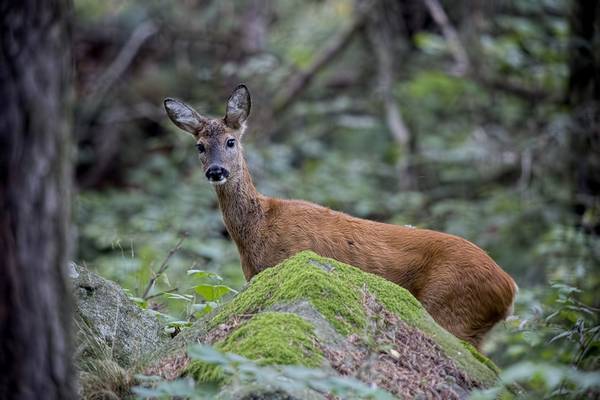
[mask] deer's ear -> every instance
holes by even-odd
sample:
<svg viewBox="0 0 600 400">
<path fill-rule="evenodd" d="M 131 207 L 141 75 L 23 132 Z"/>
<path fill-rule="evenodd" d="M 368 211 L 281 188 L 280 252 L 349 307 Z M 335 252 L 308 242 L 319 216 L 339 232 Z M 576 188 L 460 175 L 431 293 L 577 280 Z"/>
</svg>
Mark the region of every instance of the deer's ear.
<svg viewBox="0 0 600 400">
<path fill-rule="evenodd" d="M 227 102 L 227 108 L 225 118 L 225 122 L 227 126 L 233 129 L 239 129 L 244 126 L 244 124 L 250 113 L 251 103 L 251 99 L 249 91 L 245 85 L 239 85 L 234 89 Z"/>
<path fill-rule="evenodd" d="M 195 135 L 197 134 L 198 130 L 204 123 L 206 119 L 196 112 L 193 108 L 178 100 L 170 98 L 166 98 L 164 101 L 164 106 L 169 117 L 174 124 L 181 129 Z"/>
</svg>

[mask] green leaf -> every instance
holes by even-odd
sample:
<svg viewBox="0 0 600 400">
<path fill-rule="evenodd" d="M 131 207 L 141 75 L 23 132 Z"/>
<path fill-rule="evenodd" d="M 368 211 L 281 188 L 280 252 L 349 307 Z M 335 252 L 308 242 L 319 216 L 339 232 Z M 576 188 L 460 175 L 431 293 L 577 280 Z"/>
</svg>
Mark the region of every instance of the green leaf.
<svg viewBox="0 0 600 400">
<path fill-rule="evenodd" d="M 129 299 L 135 303 L 140 307 L 145 309 L 148 305 L 147 301 L 140 297 L 130 296 Z"/>
<path fill-rule="evenodd" d="M 557 340 L 564 337 L 572 335 L 574 333 L 571 331 L 567 331 L 559 334 L 550 339 L 549 343 L 552 343 Z"/>
<path fill-rule="evenodd" d="M 220 285 L 208 285 L 204 284 L 202 285 L 198 285 L 194 287 L 195 292 L 203 297 L 207 301 L 214 301 L 219 299 L 231 292 L 236 293 L 238 292 L 228 286 Z"/>
<path fill-rule="evenodd" d="M 174 293 L 169 293 L 165 295 L 168 299 L 181 301 L 190 302 L 193 300 L 194 296 L 190 295 L 185 295 Z"/>
<path fill-rule="evenodd" d="M 191 269 L 187 271 L 187 275 L 195 278 L 202 279 L 209 279 L 217 281 L 223 281 L 222 277 L 215 273 L 207 271 L 201 270 Z"/>
<path fill-rule="evenodd" d="M 176 321 L 172 321 L 167 324 L 168 327 L 171 328 L 175 328 L 175 327 L 179 328 L 188 327 L 192 325 L 193 324 L 189 321 L 183 320 L 178 320 Z"/>
<path fill-rule="evenodd" d="M 199 360 L 215 365 L 223 365 L 229 363 L 227 355 L 215 349 L 211 346 L 199 344 L 195 344 L 188 347 L 188 354 L 191 359 L 195 360 Z"/>
<path fill-rule="evenodd" d="M 201 303 L 193 304 L 192 307 L 198 314 L 197 316 L 201 316 L 209 313 L 214 309 L 213 305 L 217 306 L 215 302 L 210 302 L 206 303 Z"/>
<path fill-rule="evenodd" d="M 558 290 L 559 292 L 567 295 L 573 293 L 580 293 L 581 289 L 562 283 L 552 283 L 551 287 Z"/>
<path fill-rule="evenodd" d="M 142 398 L 154 398 L 167 396 L 171 397 L 188 398 L 193 397 L 197 394 L 195 388 L 195 384 L 193 380 L 188 378 L 171 381 L 159 381 L 155 386 L 151 387 L 137 386 L 132 389 L 136 395 Z"/>
<path fill-rule="evenodd" d="M 160 277 L 160 279 L 166 286 L 171 287 L 171 284 L 166 273 L 163 273 Z"/>
</svg>

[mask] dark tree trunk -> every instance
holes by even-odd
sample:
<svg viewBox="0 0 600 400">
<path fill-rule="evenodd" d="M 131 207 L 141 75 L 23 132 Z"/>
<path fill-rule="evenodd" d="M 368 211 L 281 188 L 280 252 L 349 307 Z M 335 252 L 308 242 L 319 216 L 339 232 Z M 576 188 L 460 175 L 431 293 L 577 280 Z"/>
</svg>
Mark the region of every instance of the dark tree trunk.
<svg viewBox="0 0 600 400">
<path fill-rule="evenodd" d="M 0 6 L 0 96 L 2 103 L 0 118 L 0 364 L 0 399 L 75 399 L 75 381 L 72 364 L 70 326 L 71 320 L 70 305 L 65 274 L 69 252 L 68 245 L 71 187 L 71 139 L 66 110 L 71 68 L 67 14 L 71 4 L 66 0 L 4 0 Z"/>
<path fill-rule="evenodd" d="M 580 222 L 583 228 L 591 232 L 600 233 L 600 3 L 596 0 L 573 0 L 570 18 L 571 37 L 569 62 L 570 74 L 568 90 L 568 101 L 572 110 L 571 143 L 571 169 L 573 173 L 573 198 L 575 211 L 581 218 Z"/>
</svg>

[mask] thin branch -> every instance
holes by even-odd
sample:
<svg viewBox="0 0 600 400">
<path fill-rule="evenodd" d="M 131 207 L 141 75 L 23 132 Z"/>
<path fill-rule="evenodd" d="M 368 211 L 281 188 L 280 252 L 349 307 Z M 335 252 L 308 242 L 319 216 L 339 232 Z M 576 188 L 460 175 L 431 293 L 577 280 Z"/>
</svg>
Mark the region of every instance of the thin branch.
<svg viewBox="0 0 600 400">
<path fill-rule="evenodd" d="M 452 73 L 458 76 L 462 76 L 469 74 L 472 79 L 481 84 L 488 87 L 529 101 L 546 100 L 555 101 L 560 100 L 560 97 L 546 91 L 528 88 L 519 84 L 515 84 L 505 80 L 495 80 L 484 77 L 473 65 L 470 61 L 469 56 L 459 37 L 457 31 L 450 22 L 443 8 L 438 0 L 423 0 L 428 9 L 430 14 L 441 30 L 455 61 L 455 65 L 452 71 Z"/>
<path fill-rule="evenodd" d="M 452 53 L 456 63 L 452 71 L 456 76 L 463 76 L 470 70 L 471 66 L 467 53 L 462 43 L 456 30 L 452 25 L 449 20 L 446 13 L 438 0 L 423 0 L 431 16 L 441 29 L 442 33 L 448 44 L 450 52 Z"/>
<path fill-rule="evenodd" d="M 126 71 L 134 59 L 142 45 L 159 30 L 154 23 L 149 20 L 137 26 L 115 59 L 111 64 L 98 79 L 96 84 L 93 87 L 89 96 L 93 106 L 89 109 L 94 110 L 98 104 L 102 103 L 105 96 L 119 79 Z"/>
<path fill-rule="evenodd" d="M 148 296 L 143 300 L 149 300 L 162 296 L 166 294 L 172 293 L 177 291 L 180 289 L 177 287 L 175 288 L 174 288 L 149 296 Z"/>
<path fill-rule="evenodd" d="M 152 278 L 150 279 L 146 288 L 143 293 L 142 297 L 145 301 L 149 298 L 148 296 L 151 289 L 153 288 L 156 281 L 166 270 L 168 267 L 168 263 L 171 257 L 181 248 L 182 244 L 187 237 L 187 233 L 184 233 L 180 239 L 174 247 L 170 249 L 167 255 L 161 264 L 157 272 L 153 274 Z"/>
<path fill-rule="evenodd" d="M 402 117 L 399 105 L 393 93 L 394 82 L 395 58 L 393 52 L 392 39 L 383 27 L 376 15 L 372 15 L 367 24 L 366 35 L 371 45 L 377 63 L 378 83 L 378 91 L 382 97 L 386 123 L 394 139 L 404 148 L 410 139 L 410 133 Z"/>
<path fill-rule="evenodd" d="M 286 110 L 290 105 L 294 103 L 301 93 L 306 89 L 317 74 L 319 72 L 339 55 L 351 42 L 357 32 L 363 27 L 365 20 L 364 16 L 360 15 L 351 25 L 341 32 L 326 46 L 316 55 L 312 64 L 305 70 L 298 73 L 287 80 L 291 83 L 284 85 L 285 90 L 276 95 L 273 109 L 275 114 L 279 114 Z"/>
<path fill-rule="evenodd" d="M 498 80 L 486 78 L 478 74 L 473 74 L 472 77 L 475 81 L 483 86 L 517 97 L 530 101 L 539 101 L 543 100 L 554 101 L 559 101 L 562 96 L 550 92 L 538 89 L 530 88 L 512 82 L 508 80 Z"/>
<path fill-rule="evenodd" d="M 164 109 L 148 102 L 142 102 L 126 108 L 115 107 L 104 113 L 98 120 L 98 124 L 103 125 L 107 125 L 127 123 L 137 119 L 148 119 L 153 121 L 160 122 L 164 116 Z"/>
<path fill-rule="evenodd" d="M 410 137 L 410 133 L 404 121 L 400 112 L 400 108 L 397 102 L 393 96 L 385 96 L 384 103 L 386 118 L 386 122 L 395 140 L 400 144 L 404 146 L 408 143 Z"/>
<path fill-rule="evenodd" d="M 579 369 L 580 364 L 582 361 L 584 357 L 590 349 L 596 338 L 600 333 L 600 330 L 598 330 L 592 335 L 591 335 L 581 348 L 579 353 L 577 357 L 574 361 L 574 366 Z"/>
</svg>

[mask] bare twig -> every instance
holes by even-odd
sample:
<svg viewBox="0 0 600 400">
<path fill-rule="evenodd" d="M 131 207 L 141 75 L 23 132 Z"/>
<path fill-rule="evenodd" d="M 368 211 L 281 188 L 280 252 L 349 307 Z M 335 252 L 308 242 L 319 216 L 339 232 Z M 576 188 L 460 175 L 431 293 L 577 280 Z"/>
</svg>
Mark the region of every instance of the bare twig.
<svg viewBox="0 0 600 400">
<path fill-rule="evenodd" d="M 81 139 L 89 139 L 97 150 L 97 157 L 92 168 L 84 173 L 79 181 L 83 187 L 94 185 L 107 170 L 114 159 L 120 143 L 118 129 L 104 129 L 101 134 L 97 134 L 96 129 L 102 129 L 91 122 L 101 116 L 103 103 L 115 85 L 127 70 L 142 46 L 158 29 L 152 22 L 148 21 L 137 26 L 114 60 L 97 80 L 85 98 L 80 111 L 76 116 L 76 125 Z"/>
<path fill-rule="evenodd" d="M 145 300 L 149 300 L 162 296 L 166 294 L 172 293 L 177 291 L 180 289 L 177 287 L 175 288 L 174 288 L 149 296 L 146 297 Z"/>
<path fill-rule="evenodd" d="M 403 119 L 400 111 L 400 107 L 393 94 L 394 81 L 395 59 L 393 52 L 392 39 L 389 34 L 383 27 L 376 14 L 372 14 L 368 22 L 366 31 L 368 39 L 373 50 L 374 56 L 377 62 L 378 82 L 378 91 L 382 97 L 386 123 L 394 139 L 403 147 L 408 143 L 410 137 L 410 133 Z"/>
<path fill-rule="evenodd" d="M 514 83 L 508 80 L 498 80 L 490 79 L 476 73 L 472 74 L 472 78 L 478 83 L 489 88 L 529 101 L 541 101 L 543 100 L 552 102 L 561 100 L 561 96 L 551 92 L 533 88 L 529 88 L 524 85 L 521 85 L 515 82 Z"/>
<path fill-rule="evenodd" d="M 355 35 L 364 25 L 365 18 L 362 15 L 356 18 L 353 23 L 334 37 L 334 39 L 317 54 L 312 64 L 306 69 L 289 78 L 289 85 L 284 85 L 285 90 L 275 96 L 274 110 L 275 114 L 279 114 L 287 109 L 309 85 L 318 72 L 336 58 L 352 41 Z"/>
<path fill-rule="evenodd" d="M 400 108 L 396 100 L 391 93 L 384 95 L 384 103 L 386 118 L 386 122 L 395 140 L 403 146 L 407 144 L 410 137 L 410 133 L 404 121 L 400 112 Z"/>
<path fill-rule="evenodd" d="M 152 21 L 147 21 L 137 26 L 115 59 L 111 64 L 98 79 L 91 91 L 90 96 L 92 103 L 95 106 L 101 103 L 105 96 L 119 79 L 125 72 L 137 54 L 142 45 L 159 30 Z M 95 107 L 90 108 L 95 109 Z"/>
<path fill-rule="evenodd" d="M 580 350 L 573 361 L 573 365 L 575 368 L 579 368 L 580 364 L 594 342 L 594 341 L 600 332 L 600 329 L 588 338 L 582 346 L 580 343 Z M 563 379 L 556 393 L 562 393 L 563 390 L 566 383 L 565 379 Z"/>
<path fill-rule="evenodd" d="M 148 102 L 141 102 L 128 108 L 112 108 L 103 114 L 101 118 L 97 121 L 101 125 L 108 125 L 126 123 L 139 119 L 146 119 L 158 122 L 162 120 L 164 112 L 164 109 Z"/>
<path fill-rule="evenodd" d="M 468 74 L 473 79 L 480 84 L 489 88 L 503 92 L 526 100 L 533 101 L 545 100 L 554 101 L 560 100 L 560 96 L 555 95 L 547 91 L 530 88 L 505 80 L 497 80 L 486 78 L 470 61 L 469 55 L 462 43 L 456 30 L 450 22 L 443 8 L 438 0 L 423 0 L 435 22 L 438 24 L 447 43 L 450 51 L 455 61 L 455 65 L 450 73 L 459 76 L 464 76 Z"/>
<path fill-rule="evenodd" d="M 450 50 L 455 60 L 455 65 L 452 72 L 458 76 L 463 76 L 470 70 L 471 66 L 467 53 L 459 38 L 457 31 L 451 24 L 441 4 L 436 0 L 424 0 L 424 2 L 434 20 L 440 27 L 443 35 L 447 42 Z"/>
<path fill-rule="evenodd" d="M 590 349 L 596 338 L 600 333 L 600 329 L 594 333 L 594 334 L 590 336 L 586 342 L 581 346 L 580 351 L 575 360 L 574 361 L 574 365 L 577 369 L 580 365 L 580 364 L 587 353 Z"/>
<path fill-rule="evenodd" d="M 184 233 L 180 239 L 174 247 L 170 249 L 167 255 L 161 264 L 157 272 L 153 274 L 152 278 L 150 279 L 146 288 L 143 293 L 142 297 L 144 300 L 148 300 L 149 296 L 148 296 L 151 289 L 153 288 L 156 281 L 166 270 L 168 267 L 168 263 L 171 257 L 181 248 L 182 244 L 187 237 L 187 233 Z"/>
</svg>

